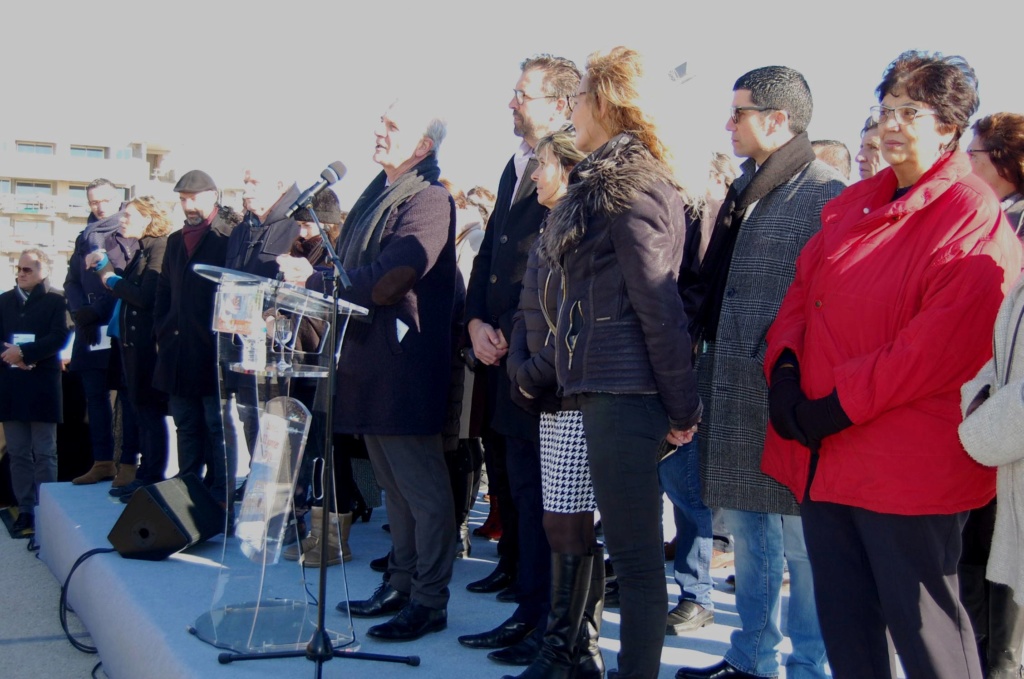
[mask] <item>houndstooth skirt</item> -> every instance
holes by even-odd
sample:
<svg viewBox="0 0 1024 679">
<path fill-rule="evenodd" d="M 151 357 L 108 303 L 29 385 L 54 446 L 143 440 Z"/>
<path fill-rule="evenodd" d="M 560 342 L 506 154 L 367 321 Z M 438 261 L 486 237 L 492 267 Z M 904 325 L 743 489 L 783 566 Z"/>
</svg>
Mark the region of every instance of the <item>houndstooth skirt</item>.
<svg viewBox="0 0 1024 679">
<path fill-rule="evenodd" d="M 581 410 L 569 410 L 553 413 L 540 413 L 540 436 L 543 506 L 544 511 L 563 514 L 596 511 L 596 504 L 590 472 Z"/>
</svg>

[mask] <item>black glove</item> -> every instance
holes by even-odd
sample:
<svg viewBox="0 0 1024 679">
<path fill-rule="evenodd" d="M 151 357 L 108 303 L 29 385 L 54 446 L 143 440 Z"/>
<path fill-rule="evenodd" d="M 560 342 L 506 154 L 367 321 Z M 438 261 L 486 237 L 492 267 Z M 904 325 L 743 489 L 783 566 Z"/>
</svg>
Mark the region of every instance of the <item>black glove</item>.
<svg viewBox="0 0 1024 679">
<path fill-rule="evenodd" d="M 539 406 L 536 398 L 530 398 L 523 393 L 515 379 L 512 379 L 510 389 L 510 395 L 511 399 L 516 405 L 530 413 L 539 414 Z"/>
<path fill-rule="evenodd" d="M 779 435 L 786 440 L 794 440 L 808 447 L 808 438 L 797 422 L 795 411 L 798 404 L 808 401 L 800 386 L 800 375 L 795 356 L 787 350 L 777 362 L 771 374 L 771 381 L 769 393 L 769 415 L 771 423 Z"/>
<path fill-rule="evenodd" d="M 817 449 L 822 440 L 849 427 L 853 424 L 841 406 L 836 389 L 826 397 L 817 399 L 805 400 L 797 405 L 795 409 L 797 424 L 807 437 L 812 449 Z"/>
<path fill-rule="evenodd" d="M 84 306 L 74 313 L 73 317 L 76 326 L 83 326 L 97 323 L 100 319 L 99 314 L 90 306 Z"/>
<path fill-rule="evenodd" d="M 80 334 L 89 346 L 94 346 L 100 344 L 100 325 L 97 323 L 90 323 L 76 327 L 76 332 Z"/>
</svg>

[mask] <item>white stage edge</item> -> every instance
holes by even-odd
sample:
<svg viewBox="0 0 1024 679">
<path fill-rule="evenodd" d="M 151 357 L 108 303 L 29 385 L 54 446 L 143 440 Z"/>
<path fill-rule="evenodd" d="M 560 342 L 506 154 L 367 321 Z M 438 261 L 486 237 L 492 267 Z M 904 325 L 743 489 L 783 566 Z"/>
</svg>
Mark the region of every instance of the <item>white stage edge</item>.
<svg viewBox="0 0 1024 679">
<path fill-rule="evenodd" d="M 220 536 L 157 563 L 123 558 L 115 552 L 91 556 L 73 575 L 68 602 L 90 632 L 106 674 L 113 679 L 202 679 L 315 676 L 315 663 L 305 659 L 266 659 L 222 665 L 216 660 L 222 651 L 190 634 L 187 629 L 211 606 L 224 539 Z M 333 659 L 324 664 L 323 677 L 353 677 L 437 679 L 516 676 L 522 669 L 499 665 L 486 658 L 486 652 L 464 648 L 457 643 L 457 636 L 485 631 L 501 623 L 515 610 L 513 605 L 496 602 L 492 595 L 468 594 L 464 585 L 489 573 L 496 562 L 495 543 L 473 539 L 473 558 L 457 560 L 451 588 L 448 630 L 408 643 L 388 643 L 366 638 L 365 630 L 387 618 L 353 620 L 361 652 L 421 656 L 420 666 L 351 659 Z M 61 584 L 76 560 L 88 550 L 111 547 L 106 537 L 125 506 L 107 494 L 109 483 L 86 486 L 57 483 L 43 485 L 36 519 L 40 556 Z M 738 623 L 732 595 L 720 584 L 729 571 L 715 571 L 717 586 L 714 594 L 717 624 L 685 637 L 666 637 L 659 679 L 671 679 L 681 665 L 710 665 L 728 648 L 729 634 Z M 379 528 L 387 519 L 381 507 L 368 524 L 358 523 L 352 528 L 353 561 L 345 565 L 349 592 L 356 599 L 368 597 L 380 582 L 380 575 L 370 570 L 367 562 L 388 552 L 389 536 Z M 345 594 L 341 567 L 329 568 L 327 628 L 339 628 L 343 620 L 333 607 Z M 618 639 L 619 610 L 606 610 L 601 642 L 607 666 L 614 668 Z M 285 562 L 268 582 L 273 587 L 274 578 L 299 581 L 299 568 Z M 672 606 L 678 593 L 668 562 L 665 577 Z M 470 518 L 474 526 L 482 523 L 488 506 L 479 504 Z M 310 570 L 306 577 L 315 595 L 318 571 Z M 782 651 L 791 649 L 787 638 Z M 238 545 L 231 538 L 228 549 Z"/>
</svg>

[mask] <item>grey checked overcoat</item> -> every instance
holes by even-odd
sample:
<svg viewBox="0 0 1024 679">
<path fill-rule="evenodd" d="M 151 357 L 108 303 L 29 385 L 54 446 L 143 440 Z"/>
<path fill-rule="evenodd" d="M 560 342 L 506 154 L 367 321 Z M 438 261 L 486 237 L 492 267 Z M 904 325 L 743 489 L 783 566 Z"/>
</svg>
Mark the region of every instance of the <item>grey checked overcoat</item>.
<svg viewBox="0 0 1024 679">
<path fill-rule="evenodd" d="M 698 391 L 705 408 L 700 428 L 701 474 L 704 501 L 710 507 L 795 515 L 800 511 L 789 489 L 759 471 L 768 421 L 768 387 L 764 376 L 763 363 L 766 347 L 765 337 L 795 274 L 795 262 L 806 241 L 820 229 L 820 214 L 824 204 L 839 194 L 846 186 L 837 171 L 820 161 L 814 161 L 752 206 L 740 225 L 732 258 L 715 342 L 701 348 L 697 361 Z M 754 178 L 754 160 L 748 160 L 742 165 L 743 173 L 735 182 L 739 192 Z"/>
</svg>

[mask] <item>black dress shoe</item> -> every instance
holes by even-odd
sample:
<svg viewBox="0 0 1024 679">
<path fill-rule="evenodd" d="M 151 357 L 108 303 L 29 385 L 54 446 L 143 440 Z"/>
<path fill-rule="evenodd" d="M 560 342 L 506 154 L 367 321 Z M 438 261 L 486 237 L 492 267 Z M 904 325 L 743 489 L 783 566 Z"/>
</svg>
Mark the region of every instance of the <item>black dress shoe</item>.
<svg viewBox="0 0 1024 679">
<path fill-rule="evenodd" d="M 498 592 L 510 586 L 514 582 L 515 578 L 510 574 L 497 568 L 490 575 L 480 580 L 469 583 L 466 587 L 468 591 L 476 593 L 491 593 Z"/>
<path fill-rule="evenodd" d="M 515 645 L 502 649 L 490 652 L 487 657 L 492 660 L 502 664 L 518 666 L 529 666 L 538 657 L 541 646 L 541 635 L 535 633 L 530 635 Z"/>
<path fill-rule="evenodd" d="M 510 618 L 497 627 L 484 633 L 460 636 L 458 642 L 466 647 L 484 649 L 499 649 L 517 644 L 533 632 L 534 627 Z"/>
<path fill-rule="evenodd" d="M 742 671 L 732 666 L 723 659 L 719 664 L 704 668 L 690 668 L 684 667 L 679 669 L 676 674 L 676 679 L 757 679 L 756 675 L 750 674 Z"/>
<path fill-rule="evenodd" d="M 34 530 L 34 513 L 22 511 L 14 522 L 11 531 L 16 534 L 30 530 Z"/>
<path fill-rule="evenodd" d="M 677 606 L 668 613 L 666 635 L 679 635 L 698 630 L 703 627 L 714 623 L 714 613 L 691 600 L 684 600 L 679 602 Z"/>
<path fill-rule="evenodd" d="M 382 640 L 395 641 L 408 641 L 418 639 L 428 633 L 440 631 L 447 627 L 447 608 L 434 609 L 423 605 L 415 601 L 409 601 L 393 619 L 385 623 L 371 627 L 367 632 L 367 636 Z"/>
<path fill-rule="evenodd" d="M 496 596 L 496 600 L 503 603 L 517 603 L 518 592 L 518 588 L 514 583 L 501 591 Z"/>
<path fill-rule="evenodd" d="M 379 558 L 371 560 L 369 564 L 371 569 L 376 572 L 386 573 L 389 561 L 390 553 L 391 552 Z"/>
<path fill-rule="evenodd" d="M 346 602 L 340 602 L 336 608 L 342 612 L 351 611 L 351 615 L 355 617 L 377 617 L 396 613 L 404 609 L 410 601 L 410 594 L 399 592 L 386 583 L 382 583 L 369 599 Z"/>
</svg>

